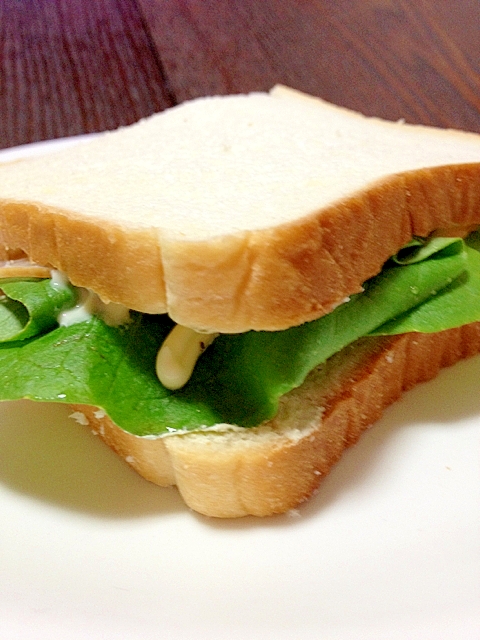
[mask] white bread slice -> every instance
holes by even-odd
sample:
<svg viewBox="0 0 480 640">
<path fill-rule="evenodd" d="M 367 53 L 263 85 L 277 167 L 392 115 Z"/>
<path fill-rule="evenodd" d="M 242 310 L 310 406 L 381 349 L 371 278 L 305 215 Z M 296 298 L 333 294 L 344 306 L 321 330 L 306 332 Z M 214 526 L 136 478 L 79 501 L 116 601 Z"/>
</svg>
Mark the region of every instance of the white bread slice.
<svg viewBox="0 0 480 640">
<path fill-rule="evenodd" d="M 436 376 L 441 368 L 480 352 L 480 322 L 435 334 L 408 334 L 392 337 L 363 339 L 347 348 L 311 373 L 303 385 L 282 398 L 280 411 L 274 419 L 256 428 L 210 431 L 153 439 L 141 438 L 127 434 L 91 407 L 75 406 L 75 410 L 84 414 L 93 430 L 137 471 L 147 479 L 164 486 L 176 484 L 187 505 L 205 515 L 217 517 L 266 516 L 285 512 L 309 498 L 348 447 L 356 442 L 364 430 L 379 418 L 386 407 L 398 399 L 403 392 Z"/>
<path fill-rule="evenodd" d="M 146 312 L 168 312 L 176 322 L 203 330 L 238 333 L 250 329 L 282 329 L 323 315 L 361 287 L 361 283 L 379 271 L 384 261 L 410 239 L 412 234 L 426 235 L 436 228 L 480 224 L 480 135 L 379 121 L 279 87 L 270 93 L 204 98 L 185 103 L 132 126 L 42 158 L 34 158 L 0 168 L 0 243 L 11 250 L 21 249 L 36 263 L 51 265 L 65 272 L 73 283 L 95 290 L 101 297 Z"/>
</svg>

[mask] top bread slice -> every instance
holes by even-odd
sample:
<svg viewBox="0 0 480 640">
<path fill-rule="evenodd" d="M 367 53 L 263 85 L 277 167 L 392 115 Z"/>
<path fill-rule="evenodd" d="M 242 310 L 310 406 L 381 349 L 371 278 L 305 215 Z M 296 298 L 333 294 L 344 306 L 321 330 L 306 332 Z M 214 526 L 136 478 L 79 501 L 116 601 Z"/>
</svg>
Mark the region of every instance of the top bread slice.
<svg viewBox="0 0 480 640">
<path fill-rule="evenodd" d="M 363 282 L 381 269 L 382 264 L 414 235 L 427 235 L 436 229 L 480 224 L 480 139 L 478 135 L 382 121 L 360 115 L 279 86 L 270 93 L 203 98 L 188 102 L 133 125 L 41 158 L 36 158 L 0 167 L 0 244 L 10 249 L 23 250 L 31 260 L 63 270 L 74 284 L 90 288 L 107 301 L 114 301 L 143 312 L 168 313 L 177 323 L 207 331 L 235 332 L 282 329 L 322 316 L 360 288 Z"/>
</svg>

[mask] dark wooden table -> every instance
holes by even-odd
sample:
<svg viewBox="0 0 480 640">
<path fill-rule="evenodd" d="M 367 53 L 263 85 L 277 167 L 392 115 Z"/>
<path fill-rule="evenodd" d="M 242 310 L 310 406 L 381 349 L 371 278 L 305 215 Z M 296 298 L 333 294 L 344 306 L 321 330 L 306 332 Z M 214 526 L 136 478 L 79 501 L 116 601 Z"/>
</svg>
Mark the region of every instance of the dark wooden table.
<svg viewBox="0 0 480 640">
<path fill-rule="evenodd" d="M 115 128 L 195 96 L 266 89 L 278 82 L 315 94 L 333 102 L 382 117 L 480 131 L 480 0 L 81 0 L 0 0 L 0 148 L 41 140 Z"/>
</svg>

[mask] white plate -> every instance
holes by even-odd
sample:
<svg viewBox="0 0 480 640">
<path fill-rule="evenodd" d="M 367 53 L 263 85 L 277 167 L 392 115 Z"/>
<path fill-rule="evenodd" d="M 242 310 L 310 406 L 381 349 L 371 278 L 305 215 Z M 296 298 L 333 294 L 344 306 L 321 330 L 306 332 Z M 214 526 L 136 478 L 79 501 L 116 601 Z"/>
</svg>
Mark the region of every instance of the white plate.
<svg viewBox="0 0 480 640">
<path fill-rule="evenodd" d="M 215 521 L 198 516 L 186 509 L 174 489 L 160 489 L 142 480 L 92 435 L 69 418 L 67 408 L 23 402 L 0 405 L 0 511 L 2 518 L 0 557 L 0 636 L 9 640 L 83 640 L 216 639 L 415 640 L 477 640 L 480 636 L 480 392 L 480 357 L 443 372 L 439 378 L 408 393 L 346 456 L 324 483 L 318 495 L 297 512 L 265 520 Z M 54 149 L 72 140 L 29 146 L 0 154 L 6 160 Z"/>
</svg>

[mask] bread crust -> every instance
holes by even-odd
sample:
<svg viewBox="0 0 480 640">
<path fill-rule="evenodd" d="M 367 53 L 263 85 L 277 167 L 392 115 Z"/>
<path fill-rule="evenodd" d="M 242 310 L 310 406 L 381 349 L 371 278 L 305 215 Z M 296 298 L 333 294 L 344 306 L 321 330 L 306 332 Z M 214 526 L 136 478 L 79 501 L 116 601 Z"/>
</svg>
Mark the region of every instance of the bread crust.
<svg viewBox="0 0 480 640">
<path fill-rule="evenodd" d="M 283 397 L 278 415 L 272 420 L 258 427 L 217 433 L 210 431 L 152 439 L 139 438 L 122 431 L 106 417 L 101 418 L 94 408 L 76 405 L 74 410 L 83 412 L 94 430 L 139 473 L 149 480 L 164 486 L 176 484 L 187 505 L 196 511 L 209 516 L 228 518 L 250 515 L 266 516 L 285 512 L 296 507 L 311 496 L 348 447 L 357 442 L 361 434 L 381 416 L 384 410 L 405 392 L 417 384 L 434 378 L 441 369 L 480 352 L 480 322 L 434 334 L 407 334 L 391 337 L 362 339 L 330 359 L 327 363 L 313 371 L 302 386 Z"/>
<path fill-rule="evenodd" d="M 140 309 L 147 313 L 164 312 L 166 305 L 163 265 L 157 237 L 149 229 L 129 229 L 104 221 L 77 216 L 69 212 L 52 209 L 40 204 L 8 202 L 0 200 L 0 241 L 4 247 L 22 250 L 32 262 L 52 267 L 66 273 L 73 284 L 87 287 L 99 294 L 105 302 L 129 301 L 128 308 Z"/>
<path fill-rule="evenodd" d="M 480 163 L 418 170 L 388 177 L 352 196 L 292 223 L 265 230 L 253 232 L 235 242 L 230 238 L 224 242 L 233 247 L 218 249 L 224 239 L 219 240 L 215 249 L 222 257 L 213 256 L 212 243 L 169 241 L 163 251 L 170 315 L 181 324 L 189 325 L 192 318 L 201 318 L 202 328 L 218 327 L 218 317 L 224 317 L 224 332 L 242 332 L 248 329 L 280 330 L 315 319 L 331 311 L 348 296 L 361 290 L 364 282 L 381 271 L 383 264 L 415 235 L 427 236 L 436 229 L 480 225 Z"/>
<path fill-rule="evenodd" d="M 253 329 L 280 330 L 325 315 L 352 293 L 360 291 L 363 282 L 380 271 L 384 262 L 415 235 L 425 236 L 439 228 L 480 224 L 480 163 L 418 170 L 388 177 L 352 196 L 294 222 L 267 229 L 208 240 L 186 241 L 177 237 L 166 237 L 160 242 L 157 234 L 148 229 L 139 230 L 48 209 L 40 205 L 0 201 L 0 240 L 3 246 L 23 250 L 32 261 L 64 271 L 73 284 L 90 288 L 106 301 L 120 302 L 131 308 L 150 313 L 168 313 L 178 323 L 206 330 L 236 333 Z"/>
</svg>

